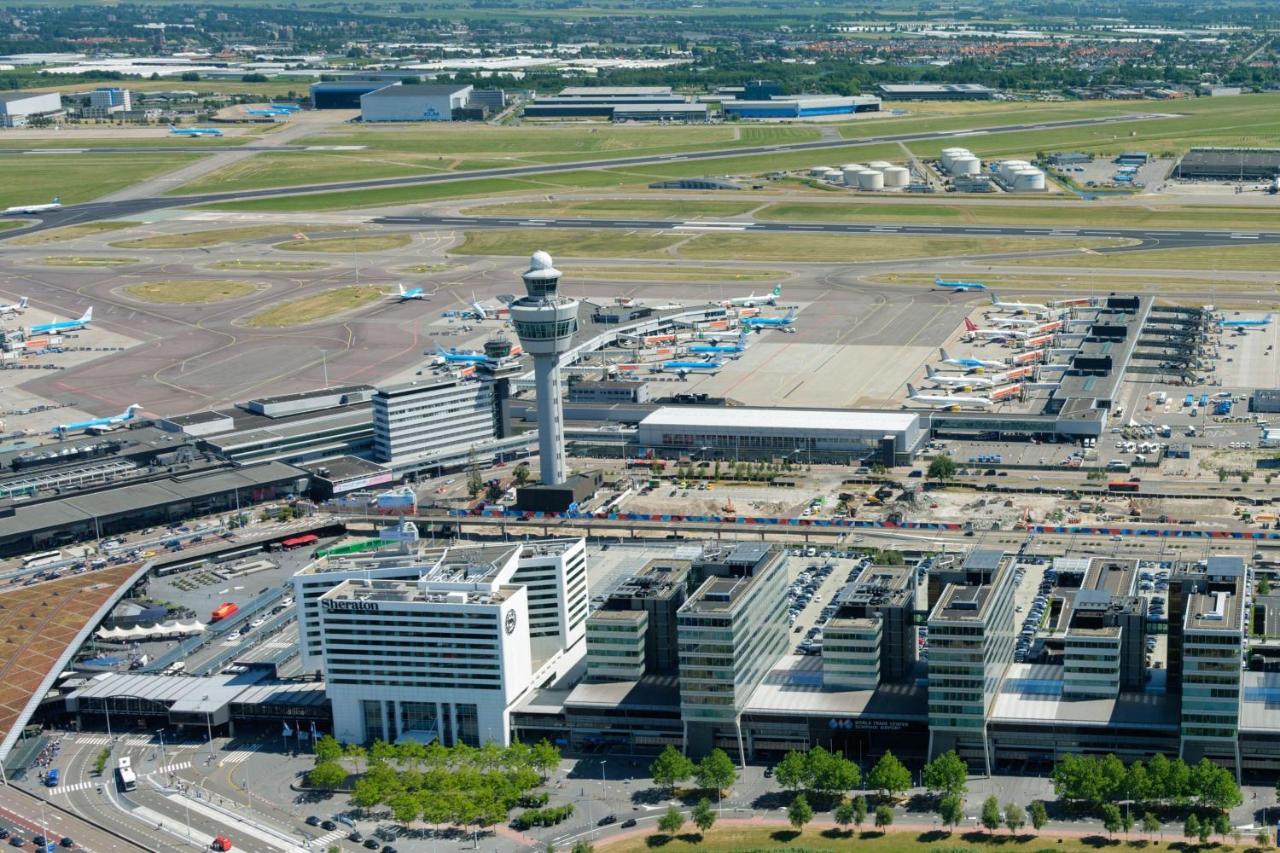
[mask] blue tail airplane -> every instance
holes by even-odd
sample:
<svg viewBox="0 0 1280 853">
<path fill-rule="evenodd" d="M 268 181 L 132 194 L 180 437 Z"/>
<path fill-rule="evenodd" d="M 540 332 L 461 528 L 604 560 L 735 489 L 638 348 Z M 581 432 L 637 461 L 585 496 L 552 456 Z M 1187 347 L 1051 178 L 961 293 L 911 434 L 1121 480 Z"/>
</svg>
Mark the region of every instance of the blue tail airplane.
<svg viewBox="0 0 1280 853">
<path fill-rule="evenodd" d="M 747 347 L 747 331 L 744 326 L 740 333 L 736 343 L 712 344 L 699 344 L 688 347 L 688 352 L 692 354 L 739 354 L 745 351 Z"/>
<path fill-rule="evenodd" d="M 986 285 L 982 283 L 956 280 L 946 280 L 936 275 L 934 283 L 938 289 L 951 290 L 954 292 L 983 291 L 987 289 Z"/>
<path fill-rule="evenodd" d="M 1272 316 L 1269 312 L 1263 319 L 1220 320 L 1218 324 L 1220 327 L 1231 328 L 1265 327 L 1272 322 Z"/>
<path fill-rule="evenodd" d="M 221 137 L 223 134 L 221 130 L 216 128 L 203 128 L 199 127 L 183 128 L 179 128 L 170 124 L 170 134 L 193 137 L 204 136 L 208 136 Z"/>
<path fill-rule="evenodd" d="M 441 363 L 455 363 L 474 364 L 485 363 L 489 361 L 488 357 L 482 352 L 470 351 L 460 351 L 455 349 L 447 350 L 437 344 L 436 354 L 437 358 L 441 359 Z"/>
<path fill-rule="evenodd" d="M 789 326 L 794 323 L 796 312 L 792 307 L 785 316 L 779 317 L 751 317 L 745 318 L 741 321 L 744 326 L 757 327 L 780 327 Z"/>
<path fill-rule="evenodd" d="M 427 297 L 423 288 L 418 287 L 406 290 L 401 283 L 398 287 L 398 293 L 392 295 L 400 302 L 404 302 L 410 300 L 425 300 Z"/>
<path fill-rule="evenodd" d="M 51 432 L 55 435 L 64 435 L 70 432 L 91 432 L 108 430 L 134 419 L 135 412 L 141 409 L 140 405 L 132 404 L 125 411 L 117 415 L 55 426 Z"/>
<path fill-rule="evenodd" d="M 45 324 L 34 324 L 29 329 L 29 334 L 36 335 L 69 331 L 73 331 L 85 328 L 92 322 L 92 305 L 80 318 L 72 320 L 50 322 Z"/>
</svg>

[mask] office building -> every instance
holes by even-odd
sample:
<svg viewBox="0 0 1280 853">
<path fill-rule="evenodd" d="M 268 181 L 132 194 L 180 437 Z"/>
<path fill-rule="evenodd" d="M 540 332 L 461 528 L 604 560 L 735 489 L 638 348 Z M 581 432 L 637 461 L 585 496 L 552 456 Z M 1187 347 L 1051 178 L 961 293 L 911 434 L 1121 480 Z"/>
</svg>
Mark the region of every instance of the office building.
<svg viewBox="0 0 1280 853">
<path fill-rule="evenodd" d="M 508 98 L 506 90 L 495 88 L 493 89 L 476 89 L 471 92 L 466 106 L 486 109 L 490 114 L 497 114 L 508 106 Z"/>
<path fill-rule="evenodd" d="M 62 118 L 63 112 L 60 93 L 40 93 L 13 91 L 0 93 L 0 126 L 14 128 L 27 126 L 32 118 L 42 117 L 52 119 Z"/>
<path fill-rule="evenodd" d="M 882 679 L 894 682 L 910 677 L 915 665 L 916 629 L 913 616 L 916 602 L 915 569 L 903 566 L 868 566 L 833 599 L 837 612 L 823 625 L 822 654 L 823 685 L 833 687 L 874 690 Z"/>
<path fill-rule="evenodd" d="M 585 380 L 570 383 L 567 392 L 568 401 L 572 403 L 623 403 L 638 404 L 648 402 L 650 397 L 648 383 L 640 381 L 604 380 L 595 381 Z"/>
<path fill-rule="evenodd" d="M 377 461 L 402 465 L 411 461 L 444 461 L 467 456 L 473 449 L 490 442 L 499 435 L 494 383 L 455 376 L 420 378 L 403 384 L 380 387 L 373 397 L 373 456 Z M 493 458 L 490 451 L 485 458 Z"/>
<path fill-rule="evenodd" d="M 348 741 L 395 740 L 400 737 L 438 738 L 444 743 L 509 743 L 511 708 L 535 685 L 560 678 L 583 659 L 588 593 L 583 539 L 425 549 L 408 540 L 387 554 L 328 562 L 301 571 L 294 581 L 304 664 L 317 663 L 333 705 L 335 737 Z"/>
<path fill-rule="evenodd" d="M 454 111 L 465 107 L 472 87 L 468 85 L 393 84 L 360 95 L 361 120 L 368 122 L 453 121 Z"/>
<path fill-rule="evenodd" d="M 111 112 L 119 110 L 127 111 L 132 109 L 132 100 L 130 90 L 117 87 L 98 87 L 90 93 L 89 102 L 90 107 Z"/>
<path fill-rule="evenodd" d="M 588 676 L 593 680 L 638 680 L 646 673 L 675 672 L 679 667 L 679 610 L 686 600 L 692 578 L 690 559 L 654 559 L 619 584 L 604 603 L 587 620 Z M 617 674 L 605 666 L 622 640 L 619 633 L 629 633 L 639 644 L 637 661 L 628 644 L 627 678 Z M 619 613 L 641 614 L 643 619 L 622 617 Z M 593 652 L 597 641 L 599 652 Z M 593 657 L 598 664 L 592 667 Z"/>
<path fill-rule="evenodd" d="M 648 624 L 648 614 L 642 610 L 602 610 L 592 613 L 586 624 L 586 654 L 587 678 L 592 681 L 639 681 L 645 674 L 645 643 Z"/>
<path fill-rule="evenodd" d="M 1245 564 L 1240 557 L 1218 556 L 1207 559 L 1204 570 L 1183 584 L 1184 605 L 1181 617 L 1181 755 L 1192 764 L 1204 756 L 1230 762 L 1238 777 L 1242 770 L 1239 736 L 1242 693 L 1242 664 L 1248 614 L 1245 602 L 1247 581 Z"/>
<path fill-rule="evenodd" d="M 748 754 L 742 737 L 741 716 L 751 696 L 779 656 L 785 652 L 788 639 L 786 616 L 786 559 L 781 549 L 755 544 L 741 544 L 720 555 L 705 555 L 694 565 L 694 572 L 706 578 L 678 611 L 680 708 L 687 751 L 692 755 L 702 755 L 719 746 L 744 757 Z"/>
<path fill-rule="evenodd" d="M 1014 639 L 1014 573 L 1011 558 L 998 551 L 977 550 L 971 553 L 958 570 L 965 580 L 947 584 L 928 617 L 928 638 L 930 654 L 928 701 L 931 757 L 954 748 L 961 757 L 991 772 L 992 760 L 987 730 L 990 713 L 1008 669 L 1013 661 Z"/>
<path fill-rule="evenodd" d="M 565 481 L 566 473 L 560 359 L 567 352 L 578 329 L 578 301 L 559 295 L 560 274 L 548 253 L 539 251 L 531 255 L 529 269 L 522 274 L 527 294 L 509 304 L 509 315 L 524 351 L 534 358 L 535 390 L 538 412 L 539 454 L 541 481 L 544 486 L 555 486 Z"/>
</svg>

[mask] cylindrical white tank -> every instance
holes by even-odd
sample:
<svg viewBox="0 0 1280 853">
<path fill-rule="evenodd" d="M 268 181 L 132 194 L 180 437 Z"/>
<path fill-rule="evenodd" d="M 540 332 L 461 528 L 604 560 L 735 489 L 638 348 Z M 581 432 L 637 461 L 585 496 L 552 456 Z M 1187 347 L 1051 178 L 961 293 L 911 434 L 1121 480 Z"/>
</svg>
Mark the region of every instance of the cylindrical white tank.
<svg viewBox="0 0 1280 853">
<path fill-rule="evenodd" d="M 971 153 L 967 149 L 959 147 L 949 147 L 942 149 L 940 156 L 940 163 L 944 169 L 949 169 L 951 164 L 955 157 Z"/>
<path fill-rule="evenodd" d="M 824 177 L 826 174 L 829 167 L 823 166 L 810 167 L 809 174 L 810 177 Z"/>
<path fill-rule="evenodd" d="M 886 161 L 878 160 L 880 161 L 871 161 L 867 164 L 867 168 L 882 172 L 887 169 L 892 167 L 893 164 Z"/>
<path fill-rule="evenodd" d="M 858 171 L 866 168 L 866 166 L 860 163 L 849 163 L 842 166 L 841 169 L 843 172 Z"/>
<path fill-rule="evenodd" d="M 1029 167 L 1015 171 L 1010 179 L 1011 189 L 1018 192 L 1042 191 L 1046 188 L 1045 175 L 1041 170 Z"/>
<path fill-rule="evenodd" d="M 830 181 L 840 181 L 842 178 L 842 174 L 841 170 L 829 167 L 825 167 L 822 176 L 821 174 L 822 179 Z"/>
<path fill-rule="evenodd" d="M 997 168 L 1000 174 L 1008 180 L 1018 171 L 1024 169 L 1031 168 L 1031 165 L 1027 160 L 1005 160 L 998 164 Z"/>
<path fill-rule="evenodd" d="M 885 187 L 896 188 L 906 187 L 909 183 L 910 177 L 910 173 L 908 169 L 900 166 L 892 166 L 883 171 Z"/>
<path fill-rule="evenodd" d="M 948 172 L 954 177 L 971 176 L 979 174 L 981 170 L 981 161 L 975 156 L 971 154 L 967 154 L 955 157 Z"/>
<path fill-rule="evenodd" d="M 857 174 L 858 189 L 866 191 L 876 191 L 884 189 L 884 176 L 881 172 L 869 169 L 866 169 Z"/>
</svg>

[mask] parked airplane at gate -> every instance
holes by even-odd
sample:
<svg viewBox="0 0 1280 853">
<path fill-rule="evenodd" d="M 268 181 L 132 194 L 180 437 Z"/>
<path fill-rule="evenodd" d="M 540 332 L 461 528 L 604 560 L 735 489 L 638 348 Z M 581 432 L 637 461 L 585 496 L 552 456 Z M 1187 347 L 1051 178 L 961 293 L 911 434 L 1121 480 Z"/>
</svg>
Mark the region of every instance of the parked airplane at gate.
<svg viewBox="0 0 1280 853">
<path fill-rule="evenodd" d="M 108 417 L 55 426 L 51 431 L 53 435 L 64 435 L 69 432 L 91 432 L 106 431 L 134 419 L 135 412 L 141 409 L 141 405 L 133 404 L 120 414 Z"/>
<path fill-rule="evenodd" d="M 1031 313 L 1041 315 L 1047 315 L 1051 313 L 1051 309 L 1047 305 L 1029 303 L 1013 302 L 1002 302 L 996 293 L 991 293 L 991 304 L 995 307 L 1002 310 L 1021 313 Z"/>
<path fill-rule="evenodd" d="M 438 363 L 457 363 L 474 364 L 485 363 L 490 360 L 483 352 L 465 351 L 454 349 L 447 350 L 437 344 L 436 355 Z"/>
<path fill-rule="evenodd" d="M 1218 326 L 1226 328 L 1237 328 L 1264 327 L 1270 324 L 1272 320 L 1272 316 L 1269 312 L 1263 319 L 1252 319 L 1230 320 L 1223 319 L 1219 321 Z"/>
<path fill-rule="evenodd" d="M 775 306 L 782 293 L 782 287 L 780 284 L 775 286 L 770 293 L 758 296 L 753 293 L 746 297 L 737 297 L 724 300 L 721 304 L 725 307 L 757 307 L 763 305 Z"/>
<path fill-rule="evenodd" d="M 926 365 L 926 378 L 937 385 L 966 389 L 990 388 L 1000 382 L 1000 377 L 968 376 L 953 376 L 940 373 L 933 369 L 931 365 Z"/>
<path fill-rule="evenodd" d="M 747 331 L 744 327 L 740 332 L 736 343 L 714 344 L 696 344 L 688 347 L 688 352 L 695 354 L 739 354 L 745 351 L 747 347 Z"/>
<path fill-rule="evenodd" d="M 982 369 L 1000 369 L 1006 367 L 1005 362 L 965 357 L 954 358 L 948 355 L 944 348 L 939 348 L 942 363 L 971 370 Z"/>
<path fill-rule="evenodd" d="M 28 306 L 28 297 L 22 296 L 17 303 L 0 305 L 0 317 L 20 313 L 26 310 Z"/>
<path fill-rule="evenodd" d="M 425 300 L 427 297 L 423 288 L 418 287 L 406 290 L 402 284 L 398 284 L 398 293 L 393 295 L 400 302 L 404 302 L 410 300 Z"/>
<path fill-rule="evenodd" d="M 987 408 L 992 405 L 992 400 L 984 397 L 941 395 L 922 395 L 912 384 L 908 383 L 907 388 L 909 401 L 941 408 L 962 407 L 974 407 Z"/>
<path fill-rule="evenodd" d="M 938 289 L 951 290 L 958 293 L 972 291 L 985 291 L 987 288 L 985 284 L 977 282 L 971 282 L 956 280 L 945 280 L 936 275 L 934 283 Z"/>
<path fill-rule="evenodd" d="M 4 215 L 28 214 L 36 214 L 49 211 L 57 210 L 61 208 L 60 197 L 55 196 L 51 202 L 42 204 L 20 205 L 9 207 L 4 210 Z"/>
<path fill-rule="evenodd" d="M 751 317 L 743 318 L 741 322 L 743 326 L 758 327 L 781 327 L 790 326 L 794 321 L 796 312 L 793 307 L 784 317 Z"/>
<path fill-rule="evenodd" d="M 1022 339 L 1028 337 L 1031 333 L 1012 329 L 982 329 L 967 318 L 965 320 L 965 332 L 974 336 L 986 339 L 1000 339 L 1015 338 Z"/>
<path fill-rule="evenodd" d="M 719 371 L 723 366 L 725 362 L 708 359 L 704 361 L 675 360 L 662 363 L 654 372 L 663 372 L 676 373 L 682 376 L 691 373 L 709 373 Z"/>
<path fill-rule="evenodd" d="M 92 321 L 92 305 L 80 318 L 72 320 L 49 322 L 51 323 L 31 325 L 28 332 L 33 335 L 79 330 L 87 327 Z"/>
<path fill-rule="evenodd" d="M 185 128 L 179 128 L 170 124 L 170 134 L 192 137 L 207 136 L 221 137 L 223 134 L 221 130 L 216 128 L 203 128 L 199 127 Z"/>
</svg>

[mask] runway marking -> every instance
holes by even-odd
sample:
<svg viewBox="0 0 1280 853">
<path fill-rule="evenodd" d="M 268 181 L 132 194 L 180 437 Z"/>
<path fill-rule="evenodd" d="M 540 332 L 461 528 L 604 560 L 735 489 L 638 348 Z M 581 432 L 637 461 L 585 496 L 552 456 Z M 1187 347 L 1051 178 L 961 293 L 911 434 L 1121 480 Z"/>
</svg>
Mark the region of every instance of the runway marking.
<svg viewBox="0 0 1280 853">
<path fill-rule="evenodd" d="M 1256 234 L 1231 234 L 1230 237 L 1232 239 L 1248 239 L 1255 240 L 1260 239 L 1260 235 Z"/>
</svg>

